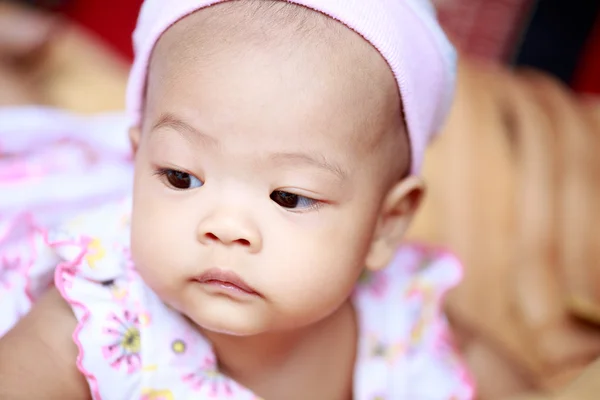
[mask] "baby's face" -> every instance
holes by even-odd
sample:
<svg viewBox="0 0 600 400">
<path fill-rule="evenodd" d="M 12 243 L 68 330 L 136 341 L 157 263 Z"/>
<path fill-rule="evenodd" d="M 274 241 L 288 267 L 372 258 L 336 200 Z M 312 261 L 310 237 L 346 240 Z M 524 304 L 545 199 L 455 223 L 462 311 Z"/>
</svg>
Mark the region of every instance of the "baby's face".
<svg viewBox="0 0 600 400">
<path fill-rule="evenodd" d="M 394 78 L 380 55 L 355 33 L 317 15 L 315 28 L 324 31 L 310 38 L 286 24 L 273 28 L 274 22 L 264 18 L 248 18 L 244 12 L 224 12 L 217 5 L 180 21 L 164 35 L 156 48 L 150 68 L 145 116 L 137 147 L 132 240 L 133 259 L 146 283 L 167 303 L 207 330 L 244 335 L 306 326 L 331 314 L 349 297 L 372 249 L 384 200 L 408 162 L 407 147 Z"/>
</svg>

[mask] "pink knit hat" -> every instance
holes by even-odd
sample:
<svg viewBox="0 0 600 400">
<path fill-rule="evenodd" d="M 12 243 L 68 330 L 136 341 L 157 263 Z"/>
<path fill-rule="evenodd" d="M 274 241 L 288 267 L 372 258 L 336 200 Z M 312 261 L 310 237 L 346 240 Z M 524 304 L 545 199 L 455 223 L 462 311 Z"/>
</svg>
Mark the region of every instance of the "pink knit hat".
<svg viewBox="0 0 600 400">
<path fill-rule="evenodd" d="M 412 173 L 419 173 L 427 145 L 440 128 L 449 110 L 453 96 L 456 72 L 456 54 L 437 22 L 434 9 L 429 0 L 286 0 L 316 10 L 341 22 L 361 35 L 373 45 L 386 59 L 396 78 L 401 94 L 411 145 Z M 171 25 L 192 12 L 228 0 L 145 0 L 138 21 L 133 37 L 136 54 L 129 81 L 127 96 L 127 108 L 135 124 L 140 123 L 149 59 L 157 40 Z"/>
</svg>

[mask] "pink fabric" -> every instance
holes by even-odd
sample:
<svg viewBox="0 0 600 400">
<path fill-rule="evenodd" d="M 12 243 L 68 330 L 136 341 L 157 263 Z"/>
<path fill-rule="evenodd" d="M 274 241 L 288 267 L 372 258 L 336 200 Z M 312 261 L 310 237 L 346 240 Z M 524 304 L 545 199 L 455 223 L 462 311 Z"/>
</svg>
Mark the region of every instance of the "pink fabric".
<svg viewBox="0 0 600 400">
<path fill-rule="evenodd" d="M 131 189 L 133 170 L 130 147 L 127 137 L 127 118 L 120 114 L 83 117 L 59 110 L 37 107 L 22 108 L 0 108 L 0 337 L 29 310 L 33 303 L 52 282 L 53 274 L 49 268 L 56 266 L 52 258 L 45 258 L 47 264 L 36 264 L 34 260 L 41 260 L 36 251 L 36 243 L 41 240 L 46 231 L 78 215 L 127 195 Z"/>
<path fill-rule="evenodd" d="M 319 11 L 343 23 L 360 34 L 379 50 L 390 66 L 396 78 L 403 102 L 405 116 L 411 142 L 412 156 L 412 173 L 419 173 L 427 145 L 440 128 L 449 110 L 453 95 L 456 72 L 456 54 L 437 22 L 434 9 L 428 0 L 286 0 L 294 3 Z M 228 0 L 146 0 L 143 5 L 134 35 L 135 58 L 129 81 L 127 97 L 127 109 L 135 125 L 140 121 L 149 60 L 156 42 L 165 31 L 178 20 L 195 11 Z"/>
</svg>

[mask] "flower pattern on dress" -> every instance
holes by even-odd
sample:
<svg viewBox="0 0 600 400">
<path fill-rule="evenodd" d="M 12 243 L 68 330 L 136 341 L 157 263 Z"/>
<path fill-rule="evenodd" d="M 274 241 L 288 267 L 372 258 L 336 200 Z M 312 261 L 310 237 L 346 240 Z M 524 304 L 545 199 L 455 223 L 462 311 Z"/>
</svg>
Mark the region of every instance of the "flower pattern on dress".
<svg viewBox="0 0 600 400">
<path fill-rule="evenodd" d="M 420 281 L 415 281 L 408 289 L 404 298 L 411 301 L 417 305 L 414 310 L 415 318 L 411 331 L 410 337 L 412 345 L 418 345 L 422 340 L 426 331 L 431 327 L 436 315 L 432 313 L 432 309 L 429 305 L 435 304 L 438 296 L 436 288 L 431 283 Z"/>
<path fill-rule="evenodd" d="M 203 359 L 205 353 L 203 350 L 207 348 L 206 344 L 201 342 L 201 337 L 196 329 L 189 322 L 182 326 L 177 329 L 173 330 L 170 334 L 165 337 L 165 344 L 170 355 L 170 367 L 180 368 L 183 370 L 189 370 L 190 366 L 196 365 L 198 361 Z"/>
<path fill-rule="evenodd" d="M 90 242 L 87 247 L 88 251 L 85 257 L 87 263 L 91 269 L 97 269 L 97 263 L 104 259 L 106 255 L 106 250 L 99 238 L 93 238 Z"/>
<path fill-rule="evenodd" d="M 108 280 L 106 281 L 100 282 L 101 285 L 109 290 L 113 300 L 120 303 L 126 299 L 128 292 L 125 285 L 121 285 L 115 280 Z"/>
<path fill-rule="evenodd" d="M 366 291 L 372 295 L 376 298 L 382 298 L 385 294 L 388 288 L 388 282 L 387 278 L 384 274 L 378 273 L 373 273 L 372 271 L 365 269 L 362 273 L 359 278 L 358 284 L 360 289 Z"/>
<path fill-rule="evenodd" d="M 110 292 L 110 295 L 115 302 L 125 305 L 129 295 L 129 284 L 133 267 L 133 263 L 131 259 L 131 255 L 129 249 L 123 249 L 122 246 L 115 245 L 115 250 L 121 253 L 123 256 L 119 261 L 123 268 L 126 272 L 125 277 L 119 277 L 115 279 L 111 279 L 100 281 L 99 283 Z M 150 323 L 150 315 L 140 306 L 139 301 L 134 301 L 135 306 L 133 307 L 137 314 L 139 321 L 142 325 Z M 93 263 L 99 261 L 99 259 L 94 259 Z M 89 260 L 87 257 L 86 259 L 89 264 Z"/>
<path fill-rule="evenodd" d="M 146 389 L 142 391 L 142 395 L 139 400 L 174 400 L 174 398 L 173 393 L 169 390 L 160 390 Z"/>
<path fill-rule="evenodd" d="M 233 397 L 233 383 L 229 378 L 219 372 L 216 359 L 213 357 L 205 357 L 205 358 L 201 365 L 193 372 L 184 374 L 182 377 L 183 382 L 187 384 L 195 391 L 199 391 L 203 388 L 208 386 L 210 395 L 214 397 Z"/>
<path fill-rule="evenodd" d="M 376 359 L 376 358 L 385 360 L 388 365 L 394 365 L 401 356 L 405 354 L 406 350 L 406 346 L 400 342 L 390 343 L 383 340 L 374 334 L 368 334 L 368 347 L 369 357 Z"/>
<path fill-rule="evenodd" d="M 110 326 L 104 328 L 104 334 L 111 336 L 113 341 L 110 344 L 103 346 L 102 351 L 105 359 L 109 361 L 111 366 L 119 371 L 124 364 L 129 374 L 136 372 L 141 368 L 141 345 L 140 322 L 138 315 L 129 311 L 125 310 L 121 318 L 112 312 L 107 319 Z"/>
</svg>

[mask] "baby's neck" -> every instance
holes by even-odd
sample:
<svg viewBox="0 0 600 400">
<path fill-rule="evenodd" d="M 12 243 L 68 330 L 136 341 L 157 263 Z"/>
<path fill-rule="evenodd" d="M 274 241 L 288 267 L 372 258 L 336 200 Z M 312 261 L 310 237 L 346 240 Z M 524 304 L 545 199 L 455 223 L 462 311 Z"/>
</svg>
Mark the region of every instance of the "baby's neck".
<svg viewBox="0 0 600 400">
<path fill-rule="evenodd" d="M 276 333 L 247 337 L 237 337 L 209 332 L 202 332 L 212 343 L 222 372 L 260 396 L 269 399 L 283 399 L 290 400 L 312 398 L 323 398 L 335 400 L 349 400 L 352 396 L 352 386 L 358 336 L 358 329 L 354 310 L 349 300 L 341 308 L 329 317 L 312 326 L 288 333 Z"/>
</svg>

